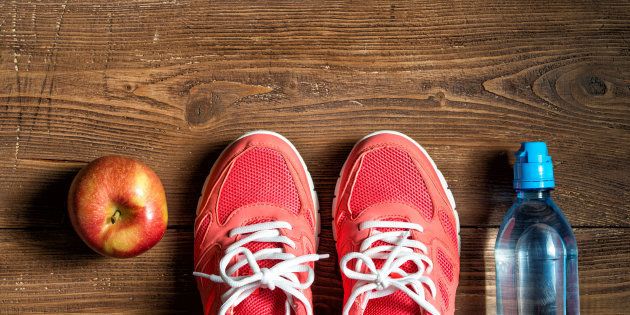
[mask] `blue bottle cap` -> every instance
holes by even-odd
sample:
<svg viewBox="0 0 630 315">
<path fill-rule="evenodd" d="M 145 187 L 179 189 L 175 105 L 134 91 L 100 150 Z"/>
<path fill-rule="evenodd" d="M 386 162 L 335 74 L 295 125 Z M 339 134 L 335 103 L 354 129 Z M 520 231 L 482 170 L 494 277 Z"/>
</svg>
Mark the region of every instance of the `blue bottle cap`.
<svg viewBox="0 0 630 315">
<path fill-rule="evenodd" d="M 555 188 L 552 160 L 548 154 L 547 145 L 543 142 L 522 142 L 519 150 L 515 153 L 516 161 L 514 167 L 514 179 L 513 184 L 515 189 L 536 189 Z"/>
</svg>

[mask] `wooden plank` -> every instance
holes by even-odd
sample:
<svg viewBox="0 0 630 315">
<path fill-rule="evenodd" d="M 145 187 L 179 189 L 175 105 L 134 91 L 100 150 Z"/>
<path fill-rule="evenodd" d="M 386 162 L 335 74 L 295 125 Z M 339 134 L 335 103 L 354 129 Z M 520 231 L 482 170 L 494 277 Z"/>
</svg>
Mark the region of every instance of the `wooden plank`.
<svg viewBox="0 0 630 315">
<path fill-rule="evenodd" d="M 0 313 L 7 314 L 46 312 L 51 313 L 93 312 L 110 313 L 123 312 L 144 313 L 162 310 L 164 313 L 197 311 L 199 302 L 191 273 L 192 263 L 192 238 L 191 233 L 174 230 L 169 230 L 164 238 L 154 249 L 142 256 L 135 259 L 124 260 L 103 258 L 89 249 L 72 230 L 65 229 L 47 230 L 10 230 L 2 229 L 0 233 L 0 247 L 3 254 L 0 264 Z"/>
<path fill-rule="evenodd" d="M 46 69 L 45 57 L 54 63 L 55 70 L 72 69 L 110 69 L 121 66 L 134 68 L 140 64 L 161 65 L 210 60 L 243 61 L 286 61 L 307 66 L 317 63 L 377 69 L 395 65 L 399 67 L 412 67 L 420 62 L 431 67 L 456 64 L 471 68 L 521 58 L 540 52 L 557 55 L 570 49 L 577 57 L 587 48 L 618 49 L 623 42 L 619 34 L 627 31 L 628 3 L 620 1 L 604 1 L 600 3 L 563 1 L 541 4 L 532 4 L 515 1 L 489 1 L 482 3 L 435 1 L 419 1 L 404 3 L 385 1 L 370 1 L 360 6 L 346 1 L 327 1 L 326 5 L 293 1 L 266 2 L 262 1 L 222 1 L 209 3 L 201 0 L 176 1 L 168 2 L 149 0 L 140 2 L 108 1 L 79 2 L 47 0 L 36 3 L 3 3 L 1 7 L 3 20 L 2 31 L 9 35 L 2 38 L 6 45 L 6 69 Z M 477 63 L 468 63 L 468 59 L 478 58 Z M 13 50 L 19 54 L 14 62 Z"/>
<path fill-rule="evenodd" d="M 79 312 L 184 313 L 199 312 L 200 305 L 191 272 L 192 264 L 192 233 L 187 230 L 169 230 L 161 243 L 141 257 L 125 260 L 103 258 L 92 252 L 69 230 L 5 230 L 0 231 L 0 313 L 45 312 Z M 598 229 L 575 229 L 580 251 L 580 282 L 582 312 L 586 314 L 623 314 L 630 306 L 630 277 L 627 272 L 630 267 L 630 229 Z M 462 232 L 462 271 L 457 298 L 458 314 L 494 314 L 494 267 L 492 250 L 497 229 L 465 228 Z M 316 314 L 340 314 L 342 294 L 336 258 L 332 258 L 317 265 L 317 276 L 314 288 Z M 320 252 L 334 253 L 334 244 L 328 231 L 324 231 Z"/>
</svg>

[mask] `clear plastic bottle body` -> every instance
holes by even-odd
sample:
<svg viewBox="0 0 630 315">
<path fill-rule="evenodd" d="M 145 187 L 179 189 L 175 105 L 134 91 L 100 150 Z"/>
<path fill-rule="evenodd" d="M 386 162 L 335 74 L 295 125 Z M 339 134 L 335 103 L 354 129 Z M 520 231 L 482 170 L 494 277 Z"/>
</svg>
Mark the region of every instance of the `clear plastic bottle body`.
<svg viewBox="0 0 630 315">
<path fill-rule="evenodd" d="M 578 259 L 576 240 L 569 224 L 561 211 L 550 197 L 550 189 L 517 191 L 517 199 L 504 218 L 497 237 L 495 249 L 497 300 L 497 313 L 506 315 L 517 314 L 579 314 Z"/>
</svg>

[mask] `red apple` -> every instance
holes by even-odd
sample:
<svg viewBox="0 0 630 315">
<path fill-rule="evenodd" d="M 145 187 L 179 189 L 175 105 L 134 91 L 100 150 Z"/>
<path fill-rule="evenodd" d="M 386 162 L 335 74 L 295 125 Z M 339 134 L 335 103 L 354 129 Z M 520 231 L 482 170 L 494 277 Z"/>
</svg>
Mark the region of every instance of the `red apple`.
<svg viewBox="0 0 630 315">
<path fill-rule="evenodd" d="M 100 254 L 113 257 L 124 258 L 136 256 L 151 248 L 161 240 L 167 227 L 167 207 L 166 198 L 163 186 L 157 175 L 145 164 L 130 158 L 119 156 L 106 156 L 94 160 L 81 170 L 73 180 L 68 197 L 68 212 L 73 226 L 78 234 L 88 246 Z"/>
</svg>

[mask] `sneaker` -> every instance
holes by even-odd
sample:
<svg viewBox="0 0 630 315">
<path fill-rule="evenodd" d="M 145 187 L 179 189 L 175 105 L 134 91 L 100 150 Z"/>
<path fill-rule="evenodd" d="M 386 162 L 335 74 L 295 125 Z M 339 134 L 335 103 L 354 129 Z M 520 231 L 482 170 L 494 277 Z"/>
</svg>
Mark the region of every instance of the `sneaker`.
<svg viewBox="0 0 630 315">
<path fill-rule="evenodd" d="M 453 197 L 442 175 L 424 149 L 408 136 L 393 131 L 381 131 L 369 135 L 355 145 L 342 169 L 335 191 L 336 196 L 333 202 L 333 230 L 339 255 L 344 291 L 344 303 L 343 314 L 387 315 L 418 314 L 453 314 L 459 274 L 459 223 Z"/>
<path fill-rule="evenodd" d="M 205 314 L 246 314 L 250 315 L 287 314 L 312 314 L 312 296 L 310 287 L 314 279 L 314 262 L 328 256 L 315 254 L 319 232 L 318 203 L 312 180 L 301 157 L 293 145 L 284 137 L 276 133 L 265 131 L 256 131 L 242 136 L 225 149 L 214 165 L 206 181 L 198 204 L 195 226 L 194 260 L 197 285 L 200 292 Z"/>
</svg>

